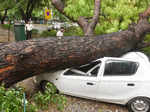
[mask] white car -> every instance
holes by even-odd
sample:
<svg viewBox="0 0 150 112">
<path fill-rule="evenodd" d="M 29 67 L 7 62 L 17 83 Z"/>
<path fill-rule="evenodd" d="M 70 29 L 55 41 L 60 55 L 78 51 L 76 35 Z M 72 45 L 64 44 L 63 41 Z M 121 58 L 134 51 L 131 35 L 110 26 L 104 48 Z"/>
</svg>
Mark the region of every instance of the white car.
<svg viewBox="0 0 150 112">
<path fill-rule="evenodd" d="M 70 68 L 65 70 L 61 70 L 56 72 L 47 73 L 40 75 L 36 77 L 36 82 L 41 84 L 46 81 L 48 81 L 54 84 L 61 93 L 74 96 L 91 99 L 107 102 L 112 103 L 127 105 L 129 112 L 150 112 L 150 63 L 148 58 L 145 54 L 138 52 L 130 52 L 120 58 L 109 57 L 105 57 L 97 60 L 85 65 L 75 68 Z"/>
</svg>

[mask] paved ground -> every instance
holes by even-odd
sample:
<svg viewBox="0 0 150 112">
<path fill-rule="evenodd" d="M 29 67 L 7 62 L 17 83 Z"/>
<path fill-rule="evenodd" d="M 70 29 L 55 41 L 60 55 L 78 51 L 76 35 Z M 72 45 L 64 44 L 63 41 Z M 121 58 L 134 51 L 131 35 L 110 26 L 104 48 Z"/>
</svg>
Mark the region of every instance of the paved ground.
<svg viewBox="0 0 150 112">
<path fill-rule="evenodd" d="M 1 42 L 5 42 L 12 41 L 10 42 L 15 41 L 15 38 L 14 31 L 9 31 L 4 29 L 0 27 L 0 44 Z M 41 31 L 47 30 L 48 26 L 46 25 L 39 24 L 35 24 L 34 23 L 33 28 L 39 30 L 39 33 L 43 32 Z"/>
</svg>

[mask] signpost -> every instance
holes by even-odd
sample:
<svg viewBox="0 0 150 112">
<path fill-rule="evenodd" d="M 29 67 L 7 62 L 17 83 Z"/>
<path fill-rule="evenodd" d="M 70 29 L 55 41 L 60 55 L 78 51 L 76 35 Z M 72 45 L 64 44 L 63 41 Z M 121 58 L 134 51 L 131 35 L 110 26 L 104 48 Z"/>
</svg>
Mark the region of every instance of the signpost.
<svg viewBox="0 0 150 112">
<path fill-rule="evenodd" d="M 48 20 L 52 18 L 52 11 L 48 9 L 45 9 L 45 19 Z"/>
</svg>

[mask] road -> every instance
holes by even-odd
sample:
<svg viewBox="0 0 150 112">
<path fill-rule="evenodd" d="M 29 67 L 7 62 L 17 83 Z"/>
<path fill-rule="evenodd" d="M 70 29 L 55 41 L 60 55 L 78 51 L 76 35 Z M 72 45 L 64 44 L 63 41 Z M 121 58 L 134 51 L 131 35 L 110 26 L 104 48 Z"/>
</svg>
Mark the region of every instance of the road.
<svg viewBox="0 0 150 112">
<path fill-rule="evenodd" d="M 39 32 L 40 33 L 48 29 L 48 25 L 42 24 L 33 24 L 33 29 L 37 29 Z"/>
<path fill-rule="evenodd" d="M 3 29 L 0 25 L 0 43 L 5 42 L 11 41 L 9 42 L 15 41 L 15 38 L 14 31 L 9 31 L 5 29 Z M 43 24 L 33 24 L 33 29 L 37 29 L 39 32 L 40 33 L 44 31 L 45 30 L 47 30 L 48 26 Z"/>
</svg>

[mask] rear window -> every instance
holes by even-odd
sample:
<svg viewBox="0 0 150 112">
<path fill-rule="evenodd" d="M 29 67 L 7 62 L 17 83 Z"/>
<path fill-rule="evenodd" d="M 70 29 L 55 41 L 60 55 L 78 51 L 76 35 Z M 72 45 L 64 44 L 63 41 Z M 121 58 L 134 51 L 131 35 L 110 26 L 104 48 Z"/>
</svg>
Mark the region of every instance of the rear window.
<svg viewBox="0 0 150 112">
<path fill-rule="evenodd" d="M 105 68 L 104 76 L 122 76 L 131 75 L 135 73 L 136 73 L 136 72 L 138 68 L 138 63 L 129 61 L 108 61 L 107 63 L 106 61 Z"/>
</svg>

